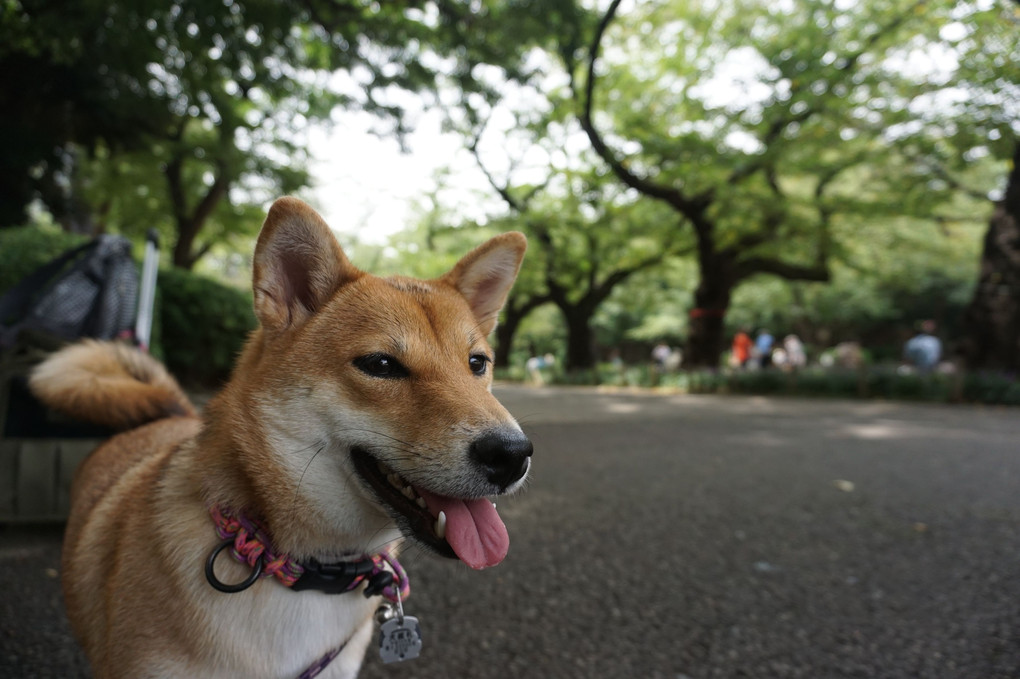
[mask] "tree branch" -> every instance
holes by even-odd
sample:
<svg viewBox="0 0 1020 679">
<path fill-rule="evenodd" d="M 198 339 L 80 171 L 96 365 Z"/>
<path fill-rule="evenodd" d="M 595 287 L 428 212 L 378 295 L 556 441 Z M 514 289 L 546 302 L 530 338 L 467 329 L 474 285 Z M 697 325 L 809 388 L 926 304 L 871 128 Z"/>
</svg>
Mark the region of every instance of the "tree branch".
<svg viewBox="0 0 1020 679">
<path fill-rule="evenodd" d="M 519 318 L 523 318 L 539 307 L 553 300 L 547 292 L 542 294 L 532 295 L 525 297 L 521 294 L 511 294 L 506 307 L 507 316 L 513 315 Z M 525 301 L 519 305 L 515 305 L 514 302 L 521 297 L 524 297 Z"/>
<path fill-rule="evenodd" d="M 754 275 L 763 273 L 776 275 L 788 280 L 799 280 L 825 282 L 830 281 L 830 273 L 827 266 L 823 263 L 808 266 L 789 263 L 774 259 L 763 257 L 750 257 L 742 260 L 736 265 L 735 276 L 736 280 L 742 280 Z"/>
<path fill-rule="evenodd" d="M 982 201 L 988 201 L 988 194 L 964 185 L 961 181 L 954 177 L 940 164 L 931 159 L 908 153 L 906 157 L 924 166 L 926 170 L 955 190 L 956 190 L 971 198 Z"/>
<path fill-rule="evenodd" d="M 549 298 L 561 310 L 571 305 L 567 295 L 568 289 L 556 281 L 552 257 L 548 256 L 545 259 L 545 269 L 544 276 Z M 548 229 L 542 223 L 535 221 L 529 221 L 528 224 L 545 250 L 550 253 L 554 252 L 554 245 Z"/>
<path fill-rule="evenodd" d="M 711 201 L 711 194 L 690 198 L 674 187 L 657 183 L 631 172 L 608 145 L 593 124 L 592 110 L 596 78 L 596 65 L 606 29 L 613 20 L 622 0 L 613 0 L 598 25 L 588 51 L 587 78 L 579 121 L 594 150 L 624 184 L 644 195 L 664 201 L 694 221 L 694 215 L 702 213 Z M 579 97 L 570 77 L 575 100 Z"/>
<path fill-rule="evenodd" d="M 212 249 L 213 245 L 212 241 L 208 241 L 201 245 L 193 254 L 189 256 L 189 269 L 194 266 L 195 263 L 207 254 Z"/>
<path fill-rule="evenodd" d="M 182 177 L 183 159 L 180 155 L 175 155 L 171 160 L 166 163 L 163 169 L 167 181 L 171 207 L 175 218 L 178 224 L 182 224 L 187 218 L 187 209 Z"/>
<path fill-rule="evenodd" d="M 474 136 L 468 144 L 467 147 L 474 157 L 479 168 L 491 186 L 513 211 L 523 215 L 527 210 L 531 201 L 548 183 L 551 177 L 547 176 L 543 183 L 533 187 L 521 198 L 514 196 L 511 192 L 508 184 L 499 184 L 481 159 L 478 147 L 481 135 L 484 130 L 484 129 Z"/>
<path fill-rule="evenodd" d="M 192 218 L 197 224 L 203 224 L 209 217 L 217 205 L 227 193 L 230 185 L 230 181 L 226 167 L 224 163 L 218 161 L 217 166 L 219 170 L 214 179 L 214 182 L 195 208 Z"/>
<path fill-rule="evenodd" d="M 517 200 L 509 190 L 509 186 L 499 184 L 489 170 L 482 161 L 478 149 L 478 135 L 468 145 L 468 149 L 474 157 L 477 165 L 491 186 L 497 193 L 508 205 L 515 212 L 523 214 L 527 206 L 522 202 Z"/>
</svg>

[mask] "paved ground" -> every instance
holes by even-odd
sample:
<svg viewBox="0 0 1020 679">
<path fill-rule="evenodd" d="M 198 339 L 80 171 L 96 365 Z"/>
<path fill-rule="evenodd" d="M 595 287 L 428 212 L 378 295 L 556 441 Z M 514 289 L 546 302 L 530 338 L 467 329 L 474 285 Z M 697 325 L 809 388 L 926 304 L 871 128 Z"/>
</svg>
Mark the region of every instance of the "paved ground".
<svg viewBox="0 0 1020 679">
<path fill-rule="evenodd" d="M 498 391 L 537 445 L 533 479 L 526 493 L 498 504 L 511 532 L 511 554 L 500 567 L 482 572 L 431 558 L 409 556 L 413 592 L 408 609 L 421 619 L 426 643 L 422 658 L 410 664 L 385 666 L 369 659 L 361 677 L 451 678 L 576 677 L 695 679 L 708 677 L 1005 679 L 1020 677 L 1020 414 L 1017 410 L 894 404 L 604 393 L 583 390 L 506 387 Z M 0 677 L 85 677 L 59 608 L 57 532 L 8 531 L 0 534 Z"/>
</svg>

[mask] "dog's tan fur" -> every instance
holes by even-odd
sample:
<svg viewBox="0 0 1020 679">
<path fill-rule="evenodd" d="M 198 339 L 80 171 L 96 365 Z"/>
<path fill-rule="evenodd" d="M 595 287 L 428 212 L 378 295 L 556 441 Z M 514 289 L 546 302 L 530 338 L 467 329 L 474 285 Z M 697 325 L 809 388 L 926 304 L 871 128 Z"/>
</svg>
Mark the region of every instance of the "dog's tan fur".
<svg viewBox="0 0 1020 679">
<path fill-rule="evenodd" d="M 254 260 L 254 305 L 261 326 L 250 336 L 229 383 L 208 405 L 201 420 L 175 383 L 155 361 L 114 344 L 90 342 L 60 351 L 35 371 L 32 390 L 50 405 L 79 416 L 120 426 L 149 422 L 108 440 L 83 463 L 75 477 L 63 556 L 63 584 L 69 617 L 98 677 L 297 677 L 308 665 L 346 640 L 346 648 L 321 677 L 355 677 L 372 633 L 371 615 L 379 602 L 356 593 L 340 595 L 291 591 L 268 577 L 241 593 L 225 594 L 212 589 L 203 576 L 204 560 L 219 542 L 208 509 L 215 505 L 241 510 L 265 523 L 277 550 L 301 560 L 333 561 L 398 543 L 404 536 L 387 508 L 353 470 L 352 449 L 365 449 L 417 488 L 452 497 L 479 497 L 516 489 L 522 478 L 500 489 L 485 480 L 468 451 L 484 431 L 520 432 L 516 423 L 491 394 L 491 368 L 482 374 L 469 368 L 468 356 L 492 356 L 487 341 L 527 247 L 521 234 L 502 234 L 469 253 L 446 276 L 430 281 L 372 276 L 353 268 L 320 216 L 300 201 L 285 197 L 274 204 L 260 233 Z M 408 374 L 398 379 L 380 378 L 357 368 L 358 358 L 377 353 L 397 358 Z M 217 560 L 217 575 L 225 582 L 241 581 L 249 571 L 226 556 Z"/>
</svg>

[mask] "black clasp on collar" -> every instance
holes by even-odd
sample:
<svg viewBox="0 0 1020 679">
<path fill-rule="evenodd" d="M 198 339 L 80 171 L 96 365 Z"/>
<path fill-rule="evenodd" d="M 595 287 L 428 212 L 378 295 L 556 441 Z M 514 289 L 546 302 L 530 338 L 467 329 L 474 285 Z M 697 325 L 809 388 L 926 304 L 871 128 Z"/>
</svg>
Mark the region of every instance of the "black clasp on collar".
<svg viewBox="0 0 1020 679">
<path fill-rule="evenodd" d="M 304 572 L 290 588 L 295 591 L 315 590 L 330 594 L 341 594 L 351 591 L 359 582 L 367 577 L 369 581 L 368 587 L 365 591 L 366 597 L 381 592 L 381 590 L 392 582 L 394 576 L 385 570 L 372 575 L 374 564 L 371 559 L 349 562 L 341 562 L 330 564 L 321 564 L 314 559 L 302 564 Z"/>
</svg>

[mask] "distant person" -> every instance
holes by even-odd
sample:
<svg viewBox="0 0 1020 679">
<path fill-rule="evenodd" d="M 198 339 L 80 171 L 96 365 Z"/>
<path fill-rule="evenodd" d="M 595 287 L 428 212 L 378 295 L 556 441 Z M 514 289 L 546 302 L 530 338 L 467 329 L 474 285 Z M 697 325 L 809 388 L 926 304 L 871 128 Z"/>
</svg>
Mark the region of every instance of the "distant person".
<svg viewBox="0 0 1020 679">
<path fill-rule="evenodd" d="M 838 344 L 822 353 L 819 358 L 819 364 L 825 368 L 860 369 L 864 363 L 864 356 L 862 347 L 858 342 L 852 341 L 846 341 Z"/>
<path fill-rule="evenodd" d="M 679 370 L 682 364 L 683 358 L 683 351 L 678 347 L 672 347 L 665 364 L 665 368 L 667 372 L 675 372 Z"/>
<path fill-rule="evenodd" d="M 538 386 L 542 386 L 546 383 L 541 372 L 542 368 L 552 367 L 555 362 L 555 358 L 552 354 L 548 353 L 541 356 L 534 356 L 526 360 L 526 368 L 532 383 Z"/>
<path fill-rule="evenodd" d="M 773 336 L 765 329 L 761 329 L 758 334 L 755 341 L 755 348 L 759 357 L 761 368 L 767 368 L 771 366 L 771 355 L 775 341 Z"/>
<path fill-rule="evenodd" d="M 609 357 L 609 361 L 613 371 L 616 381 L 622 384 L 626 383 L 626 367 L 619 348 L 613 348 L 610 353 Z"/>
<path fill-rule="evenodd" d="M 934 335 L 936 327 L 934 320 L 927 320 L 921 323 L 919 332 L 904 345 L 904 360 L 915 367 L 921 373 L 929 373 L 938 365 L 941 358 L 942 348 L 942 342 Z"/>
<path fill-rule="evenodd" d="M 744 329 L 740 329 L 734 336 L 731 349 L 731 360 L 734 367 L 745 368 L 750 360 L 753 343 L 748 333 Z"/>
<path fill-rule="evenodd" d="M 796 370 L 805 367 L 807 362 L 805 350 L 803 344 L 797 335 L 793 334 L 788 334 L 783 341 L 783 347 L 786 357 L 786 366 L 791 370 Z"/>
<path fill-rule="evenodd" d="M 667 369 L 667 365 L 671 354 L 671 348 L 666 344 L 660 341 L 653 349 L 651 353 L 652 360 L 655 367 L 658 372 L 663 372 Z"/>
<path fill-rule="evenodd" d="M 620 350 L 617 348 L 613 348 L 610 353 L 609 357 L 609 361 L 614 370 L 621 371 L 624 369 L 624 362 Z"/>
</svg>

